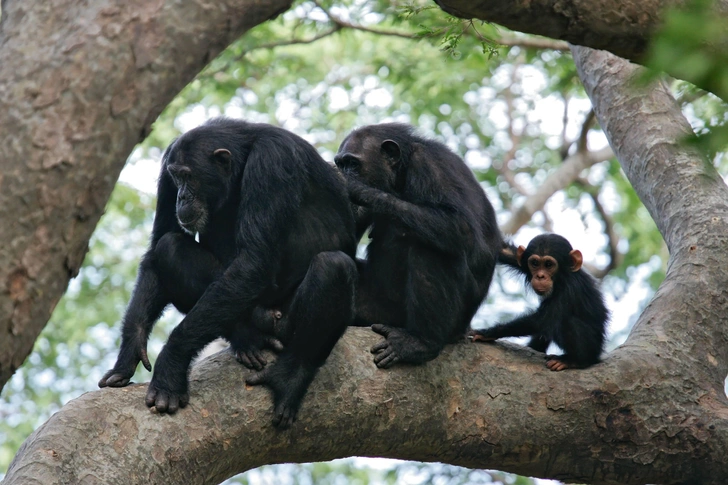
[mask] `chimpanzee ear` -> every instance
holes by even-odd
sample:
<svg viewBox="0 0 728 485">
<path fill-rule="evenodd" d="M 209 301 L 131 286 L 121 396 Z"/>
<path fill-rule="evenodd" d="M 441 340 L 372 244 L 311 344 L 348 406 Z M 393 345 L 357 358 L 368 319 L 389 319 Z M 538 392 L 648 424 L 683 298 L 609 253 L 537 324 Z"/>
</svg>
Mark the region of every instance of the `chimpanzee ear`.
<svg viewBox="0 0 728 485">
<path fill-rule="evenodd" d="M 218 148 L 220 149 L 216 149 L 213 153 L 213 156 L 221 160 L 221 161 L 225 161 L 229 162 L 231 157 L 231 152 L 228 150 L 224 148 Z"/>
<path fill-rule="evenodd" d="M 579 271 L 581 269 L 583 262 L 583 258 L 582 254 L 579 250 L 573 249 L 569 254 L 572 263 L 571 270 L 573 272 Z"/>
<path fill-rule="evenodd" d="M 230 167 L 231 161 L 231 152 L 227 149 L 223 148 L 219 148 L 213 151 L 213 157 L 217 161 L 227 169 L 231 168 Z"/>
<path fill-rule="evenodd" d="M 516 259 L 518 263 L 519 266 L 522 266 L 521 262 L 523 254 L 525 253 L 526 249 L 525 247 L 521 245 L 521 246 L 518 247 L 516 253 Z"/>
<path fill-rule="evenodd" d="M 381 151 L 388 159 L 390 165 L 395 166 L 398 164 L 401 158 L 401 151 L 399 145 L 394 141 L 390 139 L 382 141 L 381 147 Z"/>
</svg>

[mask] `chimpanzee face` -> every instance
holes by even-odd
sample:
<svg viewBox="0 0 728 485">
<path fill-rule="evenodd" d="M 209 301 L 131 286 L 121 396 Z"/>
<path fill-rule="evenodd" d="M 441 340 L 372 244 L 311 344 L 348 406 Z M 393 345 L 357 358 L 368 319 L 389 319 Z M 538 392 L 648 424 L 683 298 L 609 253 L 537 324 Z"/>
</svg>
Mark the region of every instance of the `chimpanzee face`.
<svg viewBox="0 0 728 485">
<path fill-rule="evenodd" d="M 575 272 L 580 270 L 583 260 L 581 252 L 572 248 L 566 240 L 560 236 L 554 235 L 541 235 L 533 239 L 526 249 L 523 245 L 517 248 L 516 257 L 520 266 L 526 270 L 528 279 L 535 293 L 540 296 L 546 298 L 553 293 L 555 283 L 560 272 L 567 271 Z"/>
<path fill-rule="evenodd" d="M 214 149 L 182 138 L 174 144 L 167 156 L 167 171 L 177 188 L 176 217 L 181 228 L 189 234 L 204 233 L 207 225 L 212 214 L 220 208 L 228 198 L 229 174 L 231 152 L 224 148 Z"/>
<path fill-rule="evenodd" d="M 340 170 L 346 174 L 353 175 L 360 179 L 363 183 L 387 192 L 393 192 L 397 177 L 397 170 L 400 163 L 401 153 L 397 143 L 389 139 L 382 139 L 363 130 L 359 130 L 352 133 L 343 141 L 337 154 L 334 158 L 335 163 Z"/>
</svg>

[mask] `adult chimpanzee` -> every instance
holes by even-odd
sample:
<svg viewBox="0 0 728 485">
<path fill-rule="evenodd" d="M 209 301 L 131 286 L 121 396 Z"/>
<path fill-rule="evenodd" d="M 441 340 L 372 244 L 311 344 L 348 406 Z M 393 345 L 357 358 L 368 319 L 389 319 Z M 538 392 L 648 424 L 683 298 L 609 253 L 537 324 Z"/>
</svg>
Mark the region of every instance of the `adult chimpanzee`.
<svg viewBox="0 0 728 485">
<path fill-rule="evenodd" d="M 446 344 L 464 337 L 471 319 L 486 295 L 493 275 L 497 254 L 503 244 L 493 209 L 473 174 L 461 159 L 441 143 L 418 136 L 409 125 L 391 123 L 363 127 L 350 133 L 340 146 L 335 162 L 345 176 L 351 201 L 357 206 L 357 239 L 370 228 L 366 260 L 358 260 L 359 278 L 356 296 L 356 325 L 369 326 L 386 339 L 372 347 L 376 366 L 387 368 L 398 362 L 418 364 L 435 358 Z"/>
<path fill-rule="evenodd" d="M 176 139 L 165 152 L 158 187 L 158 200 L 150 247 L 142 260 L 134 293 L 124 318 L 121 349 L 116 364 L 99 382 L 99 387 L 127 385 L 140 360 L 151 371 L 146 351 L 147 337 L 164 308 L 170 303 L 187 315 L 173 331 L 157 360 L 145 403 L 160 412 L 173 413 L 188 403 L 188 369 L 192 358 L 211 340 L 221 336 L 229 340 L 240 362 L 260 370 L 246 379 L 249 384 L 264 384 L 272 390 L 275 404 L 274 423 L 284 428 L 291 425 L 312 378 L 348 325 L 353 321 L 356 267 L 353 259 L 356 247 L 354 220 L 344 184 L 335 168 L 325 162 L 312 146 L 299 137 L 275 126 L 221 118 L 210 121 Z M 266 368 L 260 349 L 267 343 L 280 350 L 284 346 L 276 362 Z M 280 307 L 286 311 L 285 326 L 276 325 Z"/>
<path fill-rule="evenodd" d="M 553 340 L 565 353 L 560 356 L 547 356 L 547 367 L 553 371 L 559 371 L 569 368 L 584 368 L 599 362 L 605 338 L 605 328 L 609 315 L 602 296 L 591 276 L 581 269 L 583 259 L 580 251 L 574 249 L 566 239 L 556 234 L 543 234 L 534 238 L 527 247 L 510 245 L 500 253 L 499 261 L 518 271 L 525 277 L 526 282 L 541 299 L 540 305 L 536 311 L 522 316 L 510 322 L 496 325 L 490 328 L 470 332 L 474 341 L 490 341 L 505 337 L 532 336 L 528 346 L 540 352 L 545 352 Z"/>
</svg>

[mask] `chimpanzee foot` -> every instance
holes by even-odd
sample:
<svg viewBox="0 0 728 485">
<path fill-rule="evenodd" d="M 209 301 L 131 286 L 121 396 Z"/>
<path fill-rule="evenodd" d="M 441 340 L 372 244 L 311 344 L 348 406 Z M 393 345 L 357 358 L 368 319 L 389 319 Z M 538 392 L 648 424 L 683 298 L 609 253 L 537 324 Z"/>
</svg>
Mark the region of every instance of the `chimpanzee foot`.
<svg viewBox="0 0 728 485">
<path fill-rule="evenodd" d="M 546 367 L 553 371 L 560 371 L 571 368 L 575 368 L 574 365 L 567 362 L 554 357 L 555 356 L 547 356 L 551 358 L 546 362 Z"/>
<path fill-rule="evenodd" d="M 412 335 L 404 329 L 384 325 L 376 324 L 371 327 L 373 331 L 385 337 L 385 339 L 371 348 L 371 353 L 375 354 L 374 363 L 380 368 L 386 369 L 399 362 L 404 363 L 419 364 L 435 358 L 438 354 L 441 346 L 432 345 L 422 339 Z"/>
<path fill-rule="evenodd" d="M 99 388 L 108 387 L 123 387 L 129 384 L 133 376 L 140 361 L 148 371 L 152 370 L 147 354 L 145 345 L 138 345 L 136 349 L 132 352 L 126 353 L 126 357 L 122 351 L 113 369 L 107 371 L 98 383 Z"/>
<path fill-rule="evenodd" d="M 290 359 L 284 359 L 276 362 L 262 371 L 254 373 L 246 379 L 246 383 L 251 386 L 264 385 L 273 392 L 274 410 L 273 424 L 280 429 L 288 429 L 295 421 L 302 401 L 309 386 L 316 374 L 316 369 L 309 369 Z"/>
<path fill-rule="evenodd" d="M 146 405 L 158 413 L 163 414 L 165 413 L 172 414 L 176 413 L 180 408 L 186 407 L 189 402 L 189 395 L 187 392 L 177 393 L 156 388 L 150 383 L 145 399 Z"/>
<path fill-rule="evenodd" d="M 157 360 L 153 376 L 148 388 L 145 398 L 146 405 L 151 408 L 153 412 L 173 414 L 187 405 L 189 401 L 187 372 L 188 364 L 184 365 L 170 357 L 169 344 L 162 351 Z"/>
<path fill-rule="evenodd" d="M 115 369 L 111 369 L 105 373 L 98 383 L 99 388 L 110 387 L 123 387 L 129 384 L 134 372 L 123 371 L 119 371 Z"/>
</svg>

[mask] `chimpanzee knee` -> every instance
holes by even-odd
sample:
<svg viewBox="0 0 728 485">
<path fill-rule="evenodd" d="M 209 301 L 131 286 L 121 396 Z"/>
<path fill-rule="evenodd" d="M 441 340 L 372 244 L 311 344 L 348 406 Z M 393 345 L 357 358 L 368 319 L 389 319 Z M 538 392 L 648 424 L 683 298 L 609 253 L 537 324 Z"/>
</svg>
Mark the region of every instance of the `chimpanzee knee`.
<svg viewBox="0 0 728 485">
<path fill-rule="evenodd" d="M 342 284 L 345 289 L 355 285 L 358 275 L 356 264 L 352 258 L 340 251 L 329 251 L 319 253 L 312 259 L 309 271 L 316 276 L 321 286 L 327 288 L 337 287 Z"/>
</svg>

